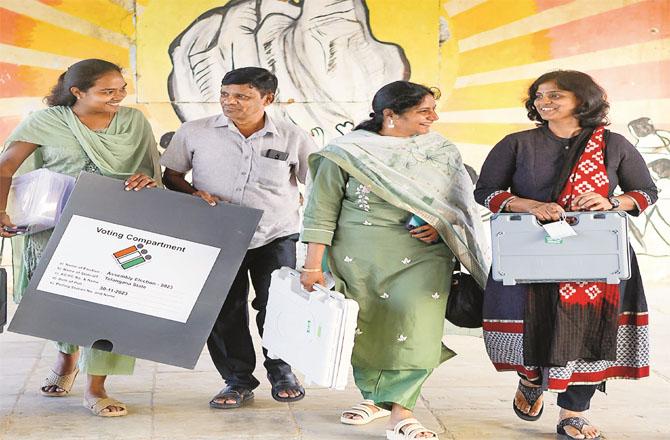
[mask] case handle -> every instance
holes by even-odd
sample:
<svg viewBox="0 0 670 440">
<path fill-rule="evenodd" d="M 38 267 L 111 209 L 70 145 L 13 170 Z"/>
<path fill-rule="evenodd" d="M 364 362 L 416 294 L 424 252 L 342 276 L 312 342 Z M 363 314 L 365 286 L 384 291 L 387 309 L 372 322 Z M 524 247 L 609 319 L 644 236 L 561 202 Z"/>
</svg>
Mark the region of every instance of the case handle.
<svg viewBox="0 0 670 440">
<path fill-rule="evenodd" d="M 315 299 L 320 299 L 321 295 L 325 295 L 325 298 L 344 299 L 344 295 L 339 292 L 334 291 L 327 288 L 319 284 L 314 284 L 313 287 L 315 290 L 315 292 L 310 292 L 306 291 L 300 282 L 300 272 L 293 269 L 289 269 L 288 273 L 293 279 L 294 291 L 300 295 L 304 299 L 309 301 Z"/>
</svg>

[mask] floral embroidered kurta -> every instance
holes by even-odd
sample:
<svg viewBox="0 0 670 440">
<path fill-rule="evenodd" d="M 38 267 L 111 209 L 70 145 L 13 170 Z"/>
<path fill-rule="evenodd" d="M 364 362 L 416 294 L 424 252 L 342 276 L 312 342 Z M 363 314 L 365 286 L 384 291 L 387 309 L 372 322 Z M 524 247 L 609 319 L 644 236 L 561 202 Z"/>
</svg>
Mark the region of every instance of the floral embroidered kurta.
<svg viewBox="0 0 670 440">
<path fill-rule="evenodd" d="M 386 202 L 331 161 L 324 158 L 314 178 L 305 214 L 302 241 L 328 244 L 328 264 L 336 281 L 336 290 L 357 301 L 360 307 L 352 363 L 354 367 L 386 370 L 433 369 L 455 354 L 441 343 L 446 305 L 454 262 L 453 254 L 442 241 L 435 244 L 427 244 L 411 236 L 404 226 L 411 214 Z"/>
</svg>

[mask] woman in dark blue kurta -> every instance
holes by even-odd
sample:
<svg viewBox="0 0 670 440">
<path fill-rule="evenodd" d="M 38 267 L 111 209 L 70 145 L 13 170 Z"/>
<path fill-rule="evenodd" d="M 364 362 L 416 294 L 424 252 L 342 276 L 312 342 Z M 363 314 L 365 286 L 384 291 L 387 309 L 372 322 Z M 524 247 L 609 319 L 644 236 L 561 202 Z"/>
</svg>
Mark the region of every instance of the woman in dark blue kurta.
<svg viewBox="0 0 670 440">
<path fill-rule="evenodd" d="M 491 360 L 498 371 L 516 371 L 523 379 L 515 400 L 515 410 L 524 420 L 536 420 L 542 412 L 541 390 L 548 390 L 560 393 L 558 403 L 562 408 L 561 421 L 587 409 L 596 386 L 603 390 L 605 381 L 612 378 L 638 379 L 649 375 L 647 307 L 636 259 L 632 253 L 632 277 L 620 284 L 618 295 L 618 316 L 613 316 L 612 358 L 572 358 L 563 364 L 528 364 L 527 342 L 538 336 L 523 331 L 529 327 L 529 300 L 533 298 L 532 284 L 505 286 L 489 277 L 485 292 L 483 325 L 486 347 Z M 576 72 L 559 71 L 543 75 L 531 86 L 526 104 L 530 118 L 540 123 L 538 128 L 508 135 L 492 149 L 483 166 L 475 193 L 475 200 L 493 212 L 532 212 L 541 220 L 557 219 L 560 208 L 556 196 L 579 157 L 578 151 L 595 127 L 603 125 L 608 107 L 603 91 L 587 75 Z M 635 216 L 657 200 L 657 191 L 643 159 L 634 147 L 620 134 L 605 132 L 604 165 L 609 182 L 609 199 L 593 196 L 599 204 L 594 210 L 614 209 L 613 204 L 621 204 L 620 208 Z M 579 344 L 575 351 L 582 350 L 583 340 L 559 341 L 547 339 L 543 344 Z M 588 438 L 597 438 L 597 430 L 581 426 L 576 429 Z M 576 393 L 581 404 L 574 406 L 569 403 Z M 618 186 L 623 194 L 613 199 L 613 192 Z M 559 423 L 559 432 L 566 428 Z"/>
</svg>

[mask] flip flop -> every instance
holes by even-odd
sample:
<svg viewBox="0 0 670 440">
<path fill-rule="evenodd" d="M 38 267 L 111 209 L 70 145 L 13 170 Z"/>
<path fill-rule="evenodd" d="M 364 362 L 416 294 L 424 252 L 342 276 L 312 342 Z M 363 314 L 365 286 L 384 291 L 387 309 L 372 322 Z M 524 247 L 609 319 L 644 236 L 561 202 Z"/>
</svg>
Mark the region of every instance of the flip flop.
<svg viewBox="0 0 670 440">
<path fill-rule="evenodd" d="M 437 433 L 424 427 L 416 418 L 409 418 L 400 421 L 395 426 L 393 430 L 386 430 L 386 436 L 387 440 L 411 440 L 416 439 L 418 434 L 425 433 L 433 434 L 433 437 L 427 437 L 426 440 L 439 440 Z"/>
<path fill-rule="evenodd" d="M 41 395 L 49 397 L 65 397 L 71 390 L 79 370 L 77 367 L 75 370 L 69 374 L 59 375 L 52 370 L 48 376 L 44 379 L 40 389 Z M 44 389 L 51 386 L 57 386 L 62 391 L 47 391 Z"/>
<path fill-rule="evenodd" d="M 91 411 L 95 415 L 101 417 L 117 417 L 124 416 L 128 414 L 126 405 L 123 403 L 115 399 L 107 397 L 108 398 L 96 398 L 89 400 L 85 398 L 83 402 L 83 406 Z M 105 412 L 103 410 L 111 406 L 120 407 L 122 411 L 109 411 Z"/>
<path fill-rule="evenodd" d="M 343 411 L 340 419 L 341 423 L 349 425 L 362 425 L 367 424 L 377 419 L 391 415 L 391 412 L 374 404 L 373 400 L 365 400 L 357 405 L 352 406 L 350 409 Z M 346 414 L 351 414 L 359 416 L 359 419 L 354 419 L 345 417 Z M 370 407 L 377 408 L 377 411 L 373 411 Z"/>
<path fill-rule="evenodd" d="M 251 389 L 241 386 L 229 385 L 224 388 L 210 400 L 209 405 L 211 408 L 218 409 L 232 409 L 241 407 L 247 402 L 251 401 L 254 397 L 254 393 Z M 225 403 L 225 400 L 234 400 L 236 403 Z M 216 402 L 223 399 L 224 403 Z"/>
<path fill-rule="evenodd" d="M 586 425 L 590 425 L 590 422 L 586 418 L 580 417 L 574 416 L 576 417 L 569 417 L 562 420 L 557 424 L 557 440 L 576 440 L 576 437 L 571 436 L 563 429 L 567 426 L 571 426 L 577 429 L 581 434 L 582 428 Z M 585 440 L 600 440 L 602 436 L 598 435 L 597 437 L 590 439 Z"/>
<path fill-rule="evenodd" d="M 520 380 L 518 385 L 518 389 L 522 394 L 524 398 L 532 408 L 541 396 L 542 396 L 543 392 L 541 387 L 531 387 L 524 384 Z M 520 418 L 527 421 L 534 421 L 538 420 L 541 416 L 543 412 L 544 406 L 544 402 L 539 412 L 535 416 L 531 416 L 526 413 L 522 412 L 516 405 L 514 399 L 512 403 L 515 414 Z"/>
<path fill-rule="evenodd" d="M 294 374 L 290 373 L 277 377 L 273 377 L 273 375 L 268 372 L 267 377 L 272 387 L 271 393 L 274 400 L 285 403 L 299 401 L 305 397 L 305 391 Z M 278 393 L 282 391 L 286 392 L 289 391 L 296 391 L 300 393 L 298 396 L 292 397 L 280 397 Z"/>
</svg>

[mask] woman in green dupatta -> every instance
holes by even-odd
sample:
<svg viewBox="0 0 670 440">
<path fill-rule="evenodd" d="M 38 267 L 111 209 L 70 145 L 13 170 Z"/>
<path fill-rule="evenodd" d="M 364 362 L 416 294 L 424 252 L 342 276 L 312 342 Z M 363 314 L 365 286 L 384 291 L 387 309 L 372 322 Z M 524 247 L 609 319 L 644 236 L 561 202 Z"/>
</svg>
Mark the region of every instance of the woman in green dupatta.
<svg viewBox="0 0 670 440">
<path fill-rule="evenodd" d="M 48 108 L 31 114 L 15 129 L 6 141 L 0 160 L 0 235 L 10 238 L 13 225 L 5 210 L 12 177 L 20 167 L 23 172 L 36 168 L 46 168 L 55 172 L 77 177 L 82 170 L 124 180 L 125 190 L 139 190 L 145 187 L 156 187 L 160 179 L 160 168 L 155 140 L 148 122 L 138 110 L 118 106 L 127 93 L 120 67 L 104 60 L 88 59 L 75 64 L 62 74 L 46 100 Z M 41 386 L 41 394 L 51 397 L 61 397 L 67 395 L 79 370 L 89 375 L 83 404 L 97 415 L 107 417 L 127 415 L 126 405 L 107 396 L 104 384 L 107 374 L 132 374 L 135 360 L 127 356 L 61 343 L 57 343 L 58 353 L 56 364 Z M 15 278 L 14 297 L 19 301 L 52 232 L 49 230 L 26 236 L 23 241 L 22 255 L 19 273 Z"/>
<path fill-rule="evenodd" d="M 438 134 L 428 132 L 437 118 L 434 92 L 423 86 L 399 80 L 381 88 L 373 98 L 371 119 L 362 123 L 351 133 L 333 141 L 321 151 L 310 156 L 311 183 L 304 219 L 302 241 L 309 243 L 301 281 L 306 290 L 312 290 L 313 283 L 324 283 L 321 263 L 326 245 L 328 266 L 336 281 L 336 289 L 358 302 L 360 309 L 352 362 L 355 381 L 365 400 L 342 413 L 341 423 L 359 425 L 390 414 L 387 439 L 437 438 L 437 434 L 422 426 L 413 416 L 413 410 L 424 382 L 435 368 L 455 354 L 441 343 L 446 306 L 456 257 L 483 286 L 486 280 L 488 264 L 482 227 L 472 193 L 473 187 L 456 147 Z M 414 214 L 428 223 L 418 227 L 405 226 Z"/>
</svg>

